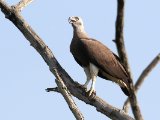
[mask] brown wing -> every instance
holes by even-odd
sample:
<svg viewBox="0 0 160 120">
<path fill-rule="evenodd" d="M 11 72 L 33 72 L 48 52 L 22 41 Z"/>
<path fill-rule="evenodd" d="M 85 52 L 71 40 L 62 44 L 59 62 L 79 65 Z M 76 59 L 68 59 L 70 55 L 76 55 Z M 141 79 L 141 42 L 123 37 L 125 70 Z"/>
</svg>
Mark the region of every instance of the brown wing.
<svg viewBox="0 0 160 120">
<path fill-rule="evenodd" d="M 93 39 L 81 39 L 82 44 L 83 48 L 83 49 L 85 56 L 87 56 L 90 62 L 94 64 L 98 67 L 104 71 L 108 74 L 118 79 L 120 79 L 126 83 L 127 85 L 128 83 L 128 75 L 125 70 L 123 66 L 121 64 L 116 58 L 114 54 L 104 45 L 98 41 L 97 41 Z"/>
</svg>

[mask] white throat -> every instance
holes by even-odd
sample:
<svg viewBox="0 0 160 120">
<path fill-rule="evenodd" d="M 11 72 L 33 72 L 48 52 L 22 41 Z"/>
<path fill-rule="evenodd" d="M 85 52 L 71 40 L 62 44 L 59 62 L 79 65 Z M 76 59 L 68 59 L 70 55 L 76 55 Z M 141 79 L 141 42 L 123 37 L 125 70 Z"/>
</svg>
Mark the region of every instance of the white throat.
<svg viewBox="0 0 160 120">
<path fill-rule="evenodd" d="M 88 37 L 87 33 L 86 33 L 83 25 L 82 25 L 78 27 L 75 27 L 74 30 L 74 35 L 76 35 L 76 37 L 83 38 L 88 38 Z"/>
</svg>

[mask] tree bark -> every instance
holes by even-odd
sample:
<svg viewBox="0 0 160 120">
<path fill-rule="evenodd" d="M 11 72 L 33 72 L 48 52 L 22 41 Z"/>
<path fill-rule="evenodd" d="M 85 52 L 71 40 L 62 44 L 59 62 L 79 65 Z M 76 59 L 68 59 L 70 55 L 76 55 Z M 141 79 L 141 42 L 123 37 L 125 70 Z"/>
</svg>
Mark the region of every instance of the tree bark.
<svg viewBox="0 0 160 120">
<path fill-rule="evenodd" d="M 117 48 L 119 56 L 121 61 L 124 65 L 125 66 L 130 78 L 129 80 L 130 84 L 129 83 L 130 91 L 131 95 L 129 97 L 132 109 L 132 111 L 134 115 L 136 120 L 143 120 L 143 117 L 142 117 L 140 109 L 138 103 L 134 88 L 133 84 L 132 75 L 131 77 L 131 72 L 128 61 L 127 54 L 125 48 L 123 33 L 124 21 L 124 9 L 125 1 L 123 0 L 117 0 L 117 6 L 118 4 L 117 11 L 116 28 L 116 37 L 115 41 Z"/>
<path fill-rule="evenodd" d="M 138 91 L 145 79 L 148 75 L 153 69 L 160 61 L 160 52 L 152 61 L 144 70 L 139 77 L 135 85 L 135 91 L 137 94 Z M 128 97 L 124 104 L 123 109 L 126 113 L 128 112 L 130 104 L 129 103 L 129 99 Z"/>
<path fill-rule="evenodd" d="M 80 84 L 79 84 L 74 81 L 73 80 L 61 66 L 58 62 L 54 56 L 52 52 L 48 47 L 43 41 L 33 30 L 26 22 L 15 8 L 16 7 L 10 7 L 2 0 L 0 0 L 0 7 L 2 11 L 5 15 L 5 17 L 9 19 L 22 33 L 25 37 L 30 43 L 42 57 L 49 67 L 50 71 L 56 76 L 56 74 L 55 70 L 57 71 L 60 77 L 63 81 L 72 95 L 83 101 L 87 104 L 89 104 L 93 106 L 100 112 L 112 119 L 115 120 L 135 120 L 121 110 L 114 107 L 110 105 L 103 100 L 97 96 L 95 96 L 91 99 L 83 94 L 84 92 L 84 88 L 79 88 Z"/>
<path fill-rule="evenodd" d="M 56 77 L 55 75 L 56 79 L 57 77 L 56 82 L 60 92 L 63 96 L 67 103 L 70 109 L 77 120 L 84 120 L 84 118 L 82 114 L 78 108 L 72 97 L 72 96 L 66 86 L 61 78 L 58 73 L 56 69 L 55 70 Z"/>
</svg>

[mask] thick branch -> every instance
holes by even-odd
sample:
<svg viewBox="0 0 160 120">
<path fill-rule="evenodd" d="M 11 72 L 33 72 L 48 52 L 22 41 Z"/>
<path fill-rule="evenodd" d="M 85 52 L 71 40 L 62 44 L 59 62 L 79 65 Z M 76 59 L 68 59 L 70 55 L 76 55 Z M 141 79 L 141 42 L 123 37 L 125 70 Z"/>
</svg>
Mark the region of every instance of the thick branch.
<svg viewBox="0 0 160 120">
<path fill-rule="evenodd" d="M 75 103 L 71 95 L 63 81 L 59 75 L 56 69 L 55 68 L 56 77 L 56 79 L 57 77 L 56 82 L 58 86 L 59 90 L 63 96 L 67 103 L 70 109 L 77 120 L 84 120 L 84 118 L 82 114 Z"/>
<path fill-rule="evenodd" d="M 13 8 L 14 7 L 10 8 L 3 0 L 0 0 L 0 7 L 2 11 L 9 20 L 13 22 L 13 23 L 22 33 L 30 43 L 37 51 L 42 57 L 45 61 L 49 67 L 51 72 L 56 76 L 55 69 L 56 69 L 59 75 L 62 79 L 64 83 L 67 87 L 71 94 L 83 101 L 87 104 L 89 104 L 95 107 L 96 107 L 97 111 L 101 112 L 102 113 L 112 119 L 117 120 L 133 120 L 133 118 L 132 118 L 122 111 L 110 105 L 97 96 L 96 96 L 92 99 L 90 99 L 86 96 L 83 95 L 84 91 L 85 90 L 79 87 L 80 85 L 72 80 L 72 79 L 67 73 L 60 65 L 49 48 L 48 47 L 42 40 L 32 29 L 24 20 Z"/>
<path fill-rule="evenodd" d="M 130 98 L 131 106 L 132 106 L 132 110 L 136 120 L 143 120 L 140 110 L 140 108 L 139 108 L 136 96 L 134 89 L 133 82 L 130 69 L 128 61 L 127 54 L 125 48 L 123 33 L 124 17 L 124 7 L 125 1 L 123 0 L 117 0 L 117 6 L 118 4 L 117 13 L 116 28 L 116 37 L 115 42 L 117 47 L 118 53 L 122 63 L 123 63 L 126 68 L 127 71 L 130 77 L 130 82 L 129 80 L 130 84 L 129 83 L 130 90 L 130 94 L 131 94 L 129 98 Z"/>
<path fill-rule="evenodd" d="M 117 12 L 116 29 L 116 38 L 114 42 L 115 42 L 117 47 L 119 56 L 122 63 L 123 63 L 131 77 L 131 73 L 129 64 L 127 54 L 125 49 L 124 38 L 123 34 L 124 18 L 124 0 L 117 0 L 118 4 L 117 2 L 118 5 Z"/>
<path fill-rule="evenodd" d="M 145 79 L 148 75 L 159 62 L 160 60 L 160 52 L 152 61 L 143 71 L 137 81 L 135 85 L 135 92 L 137 92 L 144 81 Z M 125 102 L 123 108 L 125 112 L 128 112 L 130 104 L 129 103 L 129 97 Z"/>
</svg>

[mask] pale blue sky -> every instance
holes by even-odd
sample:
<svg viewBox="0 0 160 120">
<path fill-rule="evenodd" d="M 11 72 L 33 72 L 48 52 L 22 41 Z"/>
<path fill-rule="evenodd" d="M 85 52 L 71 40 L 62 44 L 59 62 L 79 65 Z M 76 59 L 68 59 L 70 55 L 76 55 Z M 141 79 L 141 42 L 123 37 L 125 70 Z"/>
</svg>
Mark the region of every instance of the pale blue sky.
<svg viewBox="0 0 160 120">
<path fill-rule="evenodd" d="M 64 119 L 71 120 L 75 119 L 61 95 L 56 93 L 49 93 L 45 92 L 45 88 L 56 86 L 54 79 L 56 78 L 49 71 L 48 67 L 39 54 L 31 47 L 29 43 L 19 31 L 11 22 L 4 18 L 4 16 L 0 11 L 0 38 L 1 42 L 0 51 L 1 58 L 0 63 L 0 120 L 64 120 Z M 80 16 L 83 18 L 86 30 L 90 36 L 97 39 L 109 47 L 113 51 L 116 53 L 116 49 L 115 45 L 112 41 L 115 35 L 116 2 L 116 0 L 83 0 L 79 1 L 71 0 L 59 0 L 55 1 L 47 0 L 44 1 L 40 0 L 35 0 L 34 2 L 23 10 L 22 14 L 26 20 L 44 41 L 49 46 L 60 63 L 74 80 L 78 81 L 80 83 L 84 83 L 86 78 L 82 69 L 74 60 L 69 50 L 69 46 L 72 38 L 72 28 L 67 21 L 69 16 Z M 134 78 L 135 81 L 142 71 L 160 51 L 160 34 L 159 30 L 160 26 L 160 13 L 159 15 L 160 7 L 160 0 L 133 0 L 126 1 L 125 18 L 125 30 L 124 32 L 125 42 Z M 143 115 L 146 120 L 160 119 L 159 115 L 160 101 L 159 87 L 160 81 L 160 65 L 158 65 L 147 78 L 145 82 L 138 93 L 138 100 Z M 115 106 L 121 109 L 126 98 L 126 97 L 117 85 L 111 82 L 98 78 L 96 84 L 97 95 L 101 97 L 110 104 Z M 75 98 L 74 99 L 84 115 L 86 120 L 104 120 L 109 119 L 97 112 L 94 107 L 89 106 Z M 10 4 L 15 4 L 20 0 L 5 0 Z"/>
</svg>

